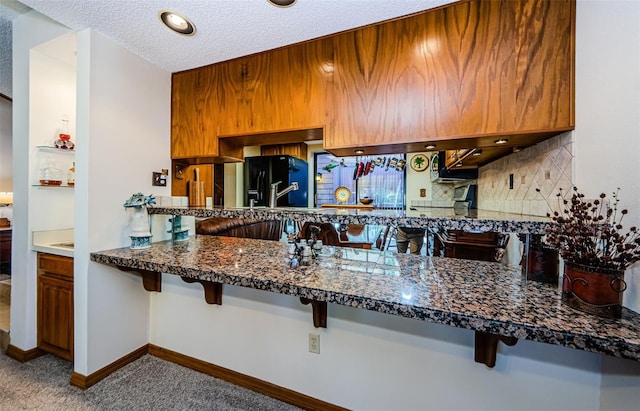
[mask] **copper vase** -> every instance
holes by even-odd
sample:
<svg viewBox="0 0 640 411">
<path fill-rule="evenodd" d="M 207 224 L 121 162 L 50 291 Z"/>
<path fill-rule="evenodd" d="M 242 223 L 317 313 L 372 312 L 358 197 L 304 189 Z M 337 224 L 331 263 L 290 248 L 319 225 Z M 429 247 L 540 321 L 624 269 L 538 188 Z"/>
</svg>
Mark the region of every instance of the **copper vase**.
<svg viewBox="0 0 640 411">
<path fill-rule="evenodd" d="M 624 270 L 606 269 L 586 266 L 569 262 L 565 262 L 562 292 L 562 302 L 571 307 L 586 312 L 609 318 L 621 318 L 623 293 L 627 287 L 624 278 Z"/>
</svg>

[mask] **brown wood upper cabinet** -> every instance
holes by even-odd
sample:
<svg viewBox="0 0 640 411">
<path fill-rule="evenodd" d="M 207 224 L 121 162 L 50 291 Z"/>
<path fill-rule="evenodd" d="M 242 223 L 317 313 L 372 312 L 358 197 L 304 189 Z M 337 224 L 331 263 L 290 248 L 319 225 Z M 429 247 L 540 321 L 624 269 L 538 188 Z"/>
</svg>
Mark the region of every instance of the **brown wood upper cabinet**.
<svg viewBox="0 0 640 411">
<path fill-rule="evenodd" d="M 213 65 L 185 72 L 174 74 L 172 78 L 172 127 L 171 154 L 174 159 L 201 157 L 210 157 L 218 155 L 218 136 L 221 130 L 230 129 L 235 121 L 239 121 L 241 100 L 243 86 L 242 61 L 235 61 L 225 64 Z"/>
<path fill-rule="evenodd" d="M 511 136 L 511 145 L 527 145 L 574 128 L 574 58 L 575 0 L 556 0 L 488 1 L 473 0 L 457 2 L 437 9 L 339 34 L 173 75 L 172 106 L 172 158 L 206 158 L 224 154 L 219 152 L 218 137 L 245 136 L 238 145 L 293 143 L 272 133 L 267 141 L 246 136 L 305 129 L 324 129 L 324 147 L 336 155 L 353 155 L 354 148 L 367 148 L 366 154 L 423 151 L 425 142 L 438 141 L 438 149 L 492 147 L 497 136 Z"/>
<path fill-rule="evenodd" d="M 564 131 L 574 126 L 573 107 L 574 1 L 527 0 L 523 1 L 470 1 L 457 3 L 436 10 L 334 36 L 334 78 L 335 88 L 333 133 L 325 136 L 324 147 L 339 155 L 353 155 L 353 148 L 371 147 L 368 153 L 385 150 L 423 151 L 425 141 L 466 139 L 464 145 L 473 146 L 467 139 L 498 135 L 547 133 L 554 130 Z M 492 145 L 494 137 L 490 137 L 477 146 Z"/>
<path fill-rule="evenodd" d="M 172 158 L 206 157 L 219 155 L 217 136 L 236 136 L 260 133 L 322 127 L 329 122 L 328 116 L 332 93 L 333 55 L 331 38 L 314 41 L 257 54 L 173 75 L 172 98 Z"/>
</svg>

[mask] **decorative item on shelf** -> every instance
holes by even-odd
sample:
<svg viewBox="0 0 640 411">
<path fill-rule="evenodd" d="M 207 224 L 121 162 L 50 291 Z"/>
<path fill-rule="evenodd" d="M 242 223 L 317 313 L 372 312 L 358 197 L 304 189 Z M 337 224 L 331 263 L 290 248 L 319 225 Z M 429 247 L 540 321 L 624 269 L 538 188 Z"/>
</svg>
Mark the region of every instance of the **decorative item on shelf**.
<svg viewBox="0 0 640 411">
<path fill-rule="evenodd" d="M 152 207 L 155 203 L 155 197 L 152 195 L 145 196 L 144 194 L 139 192 L 134 194 L 124 202 L 124 207 L 131 210 L 129 224 L 131 243 L 130 249 L 143 249 L 151 247 L 151 239 L 152 235 L 150 231 L 150 223 L 147 208 Z"/>
<path fill-rule="evenodd" d="M 344 186 L 340 186 L 335 190 L 334 195 L 334 196 L 339 203 L 344 203 L 348 201 L 351 197 L 351 192 L 348 188 Z"/>
<path fill-rule="evenodd" d="M 169 219 L 170 225 L 171 227 L 168 233 L 172 233 L 172 240 L 177 242 L 181 241 L 185 241 L 189 239 L 188 230 L 190 229 L 186 228 L 182 228 L 181 222 L 181 216 L 177 215 Z"/>
<path fill-rule="evenodd" d="M 529 280 L 552 284 L 557 286 L 559 277 L 559 253 L 557 249 L 543 242 L 541 234 L 531 234 L 529 239 L 528 250 L 524 248 L 520 264 L 522 267 L 522 274 Z M 526 244 L 526 234 L 517 234 L 522 243 Z"/>
<path fill-rule="evenodd" d="M 55 161 L 51 158 L 47 158 L 45 161 L 45 165 L 40 169 L 40 173 L 39 184 L 46 186 L 60 186 L 62 183 L 62 171 L 56 165 Z"/>
<path fill-rule="evenodd" d="M 75 185 L 75 162 L 73 162 L 71 168 L 69 168 L 67 176 L 67 186 L 72 187 L 76 186 Z"/>
<path fill-rule="evenodd" d="M 378 173 L 383 172 L 392 172 L 390 171 L 404 172 L 405 169 L 408 163 L 404 158 L 388 157 L 378 157 L 362 156 L 356 158 L 353 168 L 353 181 L 357 181 L 363 177 L 369 176 L 378 168 Z M 333 160 L 328 164 L 322 167 L 322 170 L 331 173 L 333 169 L 340 167 L 347 167 L 344 159 L 341 159 L 339 163 L 335 160 Z"/>
<path fill-rule="evenodd" d="M 54 146 L 60 149 L 70 150 L 74 150 L 75 144 L 71 141 L 71 137 L 69 129 L 69 120 L 67 116 L 64 116 L 62 120 L 63 124 L 58 135 L 58 137 L 54 144 Z"/>
<path fill-rule="evenodd" d="M 189 181 L 189 194 L 188 198 L 190 207 L 205 207 L 206 205 L 205 186 L 205 182 L 200 180 L 200 169 L 195 167 L 194 172 L 194 180 Z"/>
<path fill-rule="evenodd" d="M 334 168 L 339 167 L 347 167 L 347 166 L 344 159 L 341 159 L 338 163 L 338 161 L 334 159 L 330 159 L 332 160 L 326 165 L 322 167 L 322 170 L 329 172 L 331 172 Z"/>
<path fill-rule="evenodd" d="M 429 160 L 427 156 L 423 154 L 416 154 L 411 158 L 410 163 L 410 167 L 415 171 L 420 172 L 428 169 L 429 165 Z"/>
<path fill-rule="evenodd" d="M 576 309 L 608 318 L 621 318 L 623 293 L 627 287 L 624 278 L 625 269 L 640 259 L 640 231 L 634 226 L 623 234 L 621 222 L 628 212 L 626 209 L 618 210 L 619 198 L 619 189 L 611 195 L 613 200 L 610 205 L 604 193 L 594 200 L 588 200 L 574 187 L 570 199 L 561 190 L 558 194 L 559 210 L 547 215 L 555 222 L 546 229 L 546 242 L 560 251 L 565 264 L 562 288 L 562 300 L 564 304 Z"/>
<path fill-rule="evenodd" d="M 438 176 L 438 153 L 434 153 L 431 157 L 431 177 L 433 178 L 437 178 Z"/>
<path fill-rule="evenodd" d="M 361 204 L 368 205 L 372 203 L 373 203 L 374 199 L 367 196 L 365 196 L 359 200 Z"/>
</svg>

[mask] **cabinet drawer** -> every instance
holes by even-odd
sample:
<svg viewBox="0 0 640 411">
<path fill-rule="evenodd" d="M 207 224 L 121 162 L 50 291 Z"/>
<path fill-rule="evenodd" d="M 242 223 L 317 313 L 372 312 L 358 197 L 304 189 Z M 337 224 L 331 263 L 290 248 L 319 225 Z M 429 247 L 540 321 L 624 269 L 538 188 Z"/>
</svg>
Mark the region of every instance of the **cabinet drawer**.
<svg viewBox="0 0 640 411">
<path fill-rule="evenodd" d="M 38 253 L 38 268 L 40 271 L 68 278 L 69 280 L 73 280 L 74 267 L 73 258 L 44 253 Z"/>
</svg>

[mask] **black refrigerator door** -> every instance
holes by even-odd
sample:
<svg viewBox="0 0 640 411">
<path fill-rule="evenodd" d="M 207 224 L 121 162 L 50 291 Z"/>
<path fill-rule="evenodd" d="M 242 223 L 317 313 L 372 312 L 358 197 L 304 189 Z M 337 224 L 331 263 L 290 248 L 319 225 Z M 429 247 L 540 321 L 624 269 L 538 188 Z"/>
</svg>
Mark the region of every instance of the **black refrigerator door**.
<svg viewBox="0 0 640 411">
<path fill-rule="evenodd" d="M 272 156 L 268 158 L 271 164 L 270 171 L 270 184 L 272 183 L 281 182 L 278 186 L 278 191 L 280 191 L 287 187 L 290 183 L 289 179 L 290 157 L 287 155 L 283 155 L 279 156 Z M 288 195 L 284 195 L 277 200 L 277 206 L 284 207 L 289 206 Z M 267 196 L 270 194 L 267 191 Z M 270 186 L 268 190 L 270 190 Z M 268 203 L 268 196 L 267 201 Z"/>
<path fill-rule="evenodd" d="M 262 157 L 248 157 L 245 159 L 244 170 L 244 185 L 245 189 L 244 196 L 244 206 L 249 206 L 250 200 L 253 199 L 256 206 L 266 206 L 268 201 L 268 162 Z"/>
<path fill-rule="evenodd" d="M 249 157 L 245 158 L 244 171 L 244 206 L 249 206 L 252 198 L 255 206 L 268 206 L 271 183 L 280 182 L 278 186 L 278 191 L 285 189 L 294 181 L 298 182 L 300 189 L 283 196 L 277 200 L 277 206 L 285 207 L 288 206 L 307 206 L 307 162 L 288 155 L 279 155 L 275 156 L 267 156 Z"/>
</svg>

